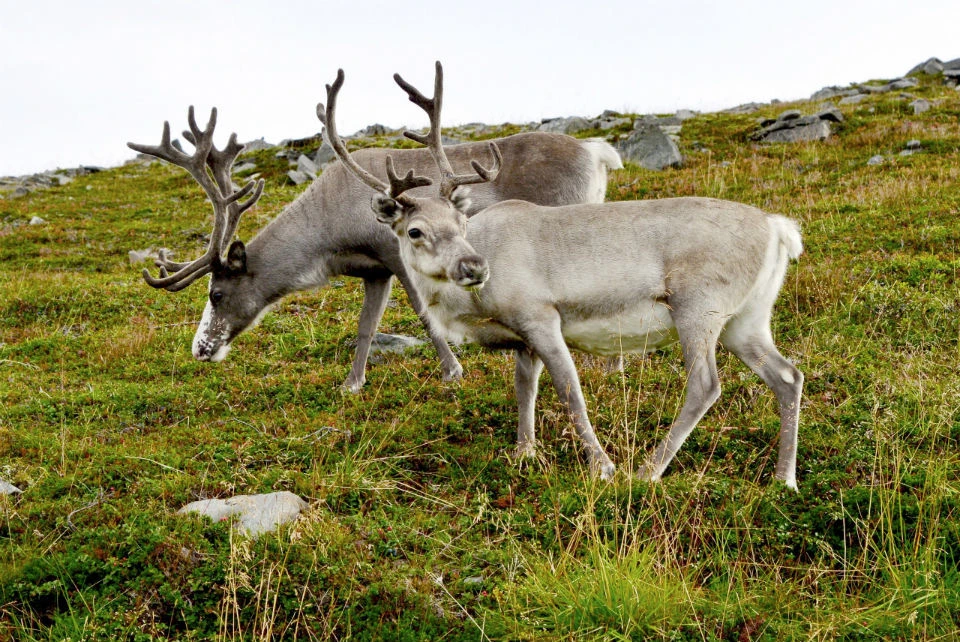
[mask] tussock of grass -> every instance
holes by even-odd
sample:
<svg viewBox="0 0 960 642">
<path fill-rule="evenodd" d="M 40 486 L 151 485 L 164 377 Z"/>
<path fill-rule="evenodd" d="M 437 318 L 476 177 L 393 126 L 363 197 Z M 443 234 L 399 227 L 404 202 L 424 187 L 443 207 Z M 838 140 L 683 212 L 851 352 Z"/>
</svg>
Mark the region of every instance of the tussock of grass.
<svg viewBox="0 0 960 642">
<path fill-rule="evenodd" d="M 78 178 L 71 184 L 0 204 L 0 476 L 25 491 L 0 500 L 0 639 L 480 639 L 557 640 L 950 639 L 960 627 L 960 346 L 960 253 L 960 97 L 932 81 L 917 88 L 935 107 L 916 117 L 896 95 L 877 95 L 843 109 L 846 120 L 830 142 L 762 147 L 749 142 L 754 116 L 705 114 L 683 124 L 684 169 L 655 173 L 632 167 L 612 174 L 608 197 L 623 200 L 697 194 L 742 201 L 794 217 L 803 224 L 806 252 L 788 274 L 772 323 L 780 349 L 806 373 L 800 433 L 798 494 L 771 482 L 778 421 L 774 396 L 739 361 L 723 352 L 718 357 L 723 393 L 658 485 L 639 483 L 627 475 L 661 437 L 682 403 L 683 375 L 678 349 L 628 360 L 625 374 L 607 374 L 597 361 L 579 360 L 583 386 L 599 437 L 624 474 L 609 485 L 590 479 L 555 393 L 544 384 L 539 405 L 540 457 L 520 465 L 510 458 L 516 423 L 511 356 L 461 348 L 465 382 L 446 385 L 429 347 L 373 365 L 361 396 L 343 395 L 338 388 L 349 368 L 362 289 L 355 281 L 290 298 L 257 329 L 241 336 L 227 361 L 217 365 L 193 362 L 188 349 L 206 292 L 199 284 L 177 295 L 150 290 L 127 260 L 127 250 L 167 246 L 184 259 L 201 252 L 210 208 L 189 177 L 164 165 L 130 166 Z M 172 515 L 188 500 L 279 490 L 294 491 L 312 504 L 302 519 L 254 542 L 235 536 L 226 525 Z M 246 240 L 302 189 L 285 184 L 286 163 L 263 151 L 254 157 L 268 181 L 266 194 L 240 225 Z M 398 290 L 381 330 L 420 335 L 420 325 Z M 911 138 L 923 142 L 920 154 L 898 155 Z M 23 225 L 34 214 L 50 222 L 43 226 Z"/>
</svg>

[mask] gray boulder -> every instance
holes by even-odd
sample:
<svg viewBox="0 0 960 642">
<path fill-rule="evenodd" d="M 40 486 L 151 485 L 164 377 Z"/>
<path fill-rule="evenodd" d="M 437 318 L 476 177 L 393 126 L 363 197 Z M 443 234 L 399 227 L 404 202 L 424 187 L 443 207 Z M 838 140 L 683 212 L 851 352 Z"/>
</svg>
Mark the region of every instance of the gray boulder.
<svg viewBox="0 0 960 642">
<path fill-rule="evenodd" d="M 181 508 L 177 514 L 197 513 L 208 517 L 215 522 L 227 520 L 233 517 L 237 518 L 235 526 L 239 531 L 249 536 L 256 537 L 265 532 L 273 531 L 281 525 L 297 518 L 302 511 L 308 507 L 307 503 L 298 496 L 288 491 L 280 491 L 275 493 L 252 495 L 241 495 L 226 499 L 210 499 L 193 502 Z"/>
<path fill-rule="evenodd" d="M 932 106 L 930 102 L 924 99 L 916 99 L 908 105 L 913 109 L 915 116 L 926 112 L 930 110 Z"/>
<path fill-rule="evenodd" d="M 943 72 L 944 68 L 943 62 L 936 57 L 932 57 L 912 68 L 906 75 L 908 76 L 921 73 L 928 75 L 935 75 Z"/>
<path fill-rule="evenodd" d="M 309 175 L 311 179 L 316 178 L 319 169 L 315 162 L 308 156 L 302 153 L 297 160 L 296 170 L 305 174 Z"/>
<path fill-rule="evenodd" d="M 303 172 L 296 170 L 291 170 L 287 172 L 288 179 L 295 185 L 300 185 L 312 181 L 314 177 Z"/>
<path fill-rule="evenodd" d="M 275 147 L 273 144 L 266 142 L 262 136 L 261 138 L 250 141 L 243 144 L 244 148 L 243 152 L 249 152 L 258 151 Z"/>
<path fill-rule="evenodd" d="M 425 340 L 409 336 L 377 333 L 371 345 L 371 353 L 401 353 L 409 349 L 425 344 Z"/>
<path fill-rule="evenodd" d="M 797 142 L 825 140 L 831 133 L 830 122 L 843 122 L 843 116 L 837 107 L 829 107 L 816 114 L 805 116 L 798 110 L 788 110 L 782 113 L 775 119 L 766 119 L 761 122 L 761 130 L 750 136 L 753 140 L 770 143 Z"/>
<path fill-rule="evenodd" d="M 0 480 L 0 495 L 10 495 L 17 494 L 21 493 L 21 490 L 15 486 L 3 480 Z"/>
<path fill-rule="evenodd" d="M 683 162 L 683 158 L 675 142 L 658 126 L 648 122 L 638 121 L 631 135 L 618 143 L 616 147 L 623 160 L 637 164 L 647 169 L 656 170 L 662 170 L 668 167 L 679 167 Z"/>
<path fill-rule="evenodd" d="M 249 171 L 256 169 L 256 164 L 250 161 L 245 161 L 240 163 L 233 166 L 231 172 L 235 174 L 238 173 Z"/>
<path fill-rule="evenodd" d="M 544 119 L 541 124 L 537 129 L 541 131 L 571 135 L 593 128 L 592 123 L 584 118 L 576 116 L 571 116 L 573 117 Z"/>
<path fill-rule="evenodd" d="M 336 153 L 328 142 L 324 141 L 321 146 L 314 155 L 313 160 L 317 167 L 322 168 L 327 164 L 337 159 Z"/>
</svg>

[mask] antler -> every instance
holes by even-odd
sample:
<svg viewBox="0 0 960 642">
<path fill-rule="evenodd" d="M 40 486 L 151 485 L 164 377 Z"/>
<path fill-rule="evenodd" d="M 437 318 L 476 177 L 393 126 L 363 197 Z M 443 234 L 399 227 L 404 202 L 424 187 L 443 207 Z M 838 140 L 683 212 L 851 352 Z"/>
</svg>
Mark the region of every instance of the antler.
<svg viewBox="0 0 960 642">
<path fill-rule="evenodd" d="M 165 121 L 160 145 L 156 146 L 128 143 L 128 147 L 136 151 L 154 156 L 186 169 L 204 190 L 213 205 L 214 211 L 213 229 L 206 252 L 194 261 L 179 263 L 168 260 L 164 253 L 157 261 L 160 271 L 159 279 L 152 276 L 145 268 L 142 276 L 151 287 L 166 289 L 172 292 L 181 290 L 212 270 L 215 262 L 220 260 L 224 247 L 234 235 L 241 215 L 256 203 L 262 193 L 265 181 L 250 182 L 238 190 L 233 185 L 230 172 L 232 164 L 244 147 L 236 141 L 236 134 L 232 134 L 223 151 L 213 145 L 213 133 L 216 125 L 217 109 L 213 108 L 206 127 L 201 130 L 195 120 L 194 107 L 190 106 L 188 112 L 189 131 L 183 131 L 183 137 L 196 147 L 191 156 L 171 144 L 169 122 Z M 168 274 L 168 270 L 174 270 L 174 274 Z"/>
<path fill-rule="evenodd" d="M 359 179 L 373 189 L 386 194 L 409 205 L 412 201 L 409 196 L 401 196 L 404 191 L 418 187 L 431 185 L 433 181 L 429 177 L 415 176 L 412 169 L 401 179 L 396 173 L 392 158 L 388 156 L 386 160 L 386 169 L 389 181 L 388 185 L 359 165 L 348 152 L 336 129 L 335 116 L 337 96 L 343 84 L 345 76 L 343 70 L 339 68 L 336 81 L 332 85 L 326 84 L 327 104 L 318 103 L 316 110 L 319 119 L 326 129 L 326 138 L 342 163 Z"/>
<path fill-rule="evenodd" d="M 454 190 L 458 186 L 495 180 L 501 166 L 502 158 L 498 148 L 493 142 L 489 144 L 494 157 L 494 164 L 490 169 L 484 168 L 475 159 L 470 162 L 476 174 L 470 175 L 456 175 L 443 149 L 441 138 L 440 115 L 442 106 L 443 78 L 441 62 L 437 61 L 436 66 L 434 97 L 428 99 L 418 90 L 406 81 L 398 74 L 394 74 L 395 81 L 408 94 L 410 101 L 418 105 L 429 115 L 430 129 L 425 135 L 407 131 L 403 132 L 405 136 L 428 147 L 441 173 L 440 195 L 445 198 L 450 198 Z"/>
</svg>

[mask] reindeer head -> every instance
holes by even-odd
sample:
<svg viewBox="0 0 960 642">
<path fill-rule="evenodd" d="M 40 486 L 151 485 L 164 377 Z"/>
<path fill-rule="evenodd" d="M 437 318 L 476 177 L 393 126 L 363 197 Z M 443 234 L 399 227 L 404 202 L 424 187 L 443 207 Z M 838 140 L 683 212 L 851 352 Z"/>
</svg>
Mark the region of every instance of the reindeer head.
<svg viewBox="0 0 960 642">
<path fill-rule="evenodd" d="M 227 355 L 230 341 L 262 316 L 266 305 L 247 295 L 231 296 L 232 291 L 242 287 L 249 279 L 244 244 L 239 241 L 230 242 L 236 231 L 241 215 L 256 203 L 262 193 L 264 181 L 250 182 L 241 189 L 234 188 L 231 178 L 231 165 L 243 149 L 233 133 L 223 150 L 217 149 L 212 142 L 217 118 L 217 108 L 212 109 L 210 118 L 204 130 L 198 127 L 192 105 L 188 111 L 189 130 L 183 132 L 184 138 L 196 148 L 191 156 L 171 144 L 169 122 L 165 122 L 160 146 L 127 143 L 130 148 L 156 157 L 186 169 L 204 190 L 212 204 L 214 212 L 214 224 L 206 252 L 194 261 L 183 263 L 172 262 L 162 253 L 156 262 L 161 274 L 156 279 L 145 269 L 142 276 L 149 285 L 172 292 L 180 291 L 207 273 L 212 273 L 209 298 L 193 342 L 193 355 L 200 361 L 220 361 Z"/>
<path fill-rule="evenodd" d="M 427 134 L 404 132 L 406 136 L 428 147 L 440 171 L 441 179 L 438 197 L 416 198 L 403 192 L 412 188 L 431 185 L 433 181 L 428 177 L 414 176 L 412 169 L 402 178 L 397 175 L 391 156 L 386 158 L 387 184 L 362 168 L 351 158 L 337 132 L 335 120 L 336 100 L 345 78 L 341 68 L 333 85 L 327 85 L 327 105 L 318 104 L 317 115 L 326 127 L 325 135 L 344 165 L 358 178 L 377 192 L 372 199 L 371 205 L 379 221 L 389 225 L 399 239 L 401 255 L 408 266 L 423 277 L 450 282 L 465 288 L 481 288 L 489 276 L 488 264 L 470 245 L 466 238 L 467 221 L 464 211 L 466 203 L 456 191 L 459 186 L 494 180 L 502 162 L 499 150 L 492 142 L 490 147 L 494 157 L 493 167 L 487 170 L 476 161 L 471 161 L 476 174 L 456 175 L 442 148 L 439 120 L 442 100 L 442 66 L 436 62 L 435 97 L 428 99 L 396 73 L 394 79 L 408 94 L 411 101 L 423 108 L 429 115 L 431 127 Z"/>
</svg>

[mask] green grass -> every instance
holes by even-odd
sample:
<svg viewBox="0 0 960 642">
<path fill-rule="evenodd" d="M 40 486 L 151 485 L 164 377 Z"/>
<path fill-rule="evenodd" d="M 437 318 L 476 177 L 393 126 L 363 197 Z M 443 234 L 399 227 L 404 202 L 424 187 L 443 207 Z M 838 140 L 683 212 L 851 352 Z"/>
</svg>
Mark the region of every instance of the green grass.
<svg viewBox="0 0 960 642">
<path fill-rule="evenodd" d="M 511 356 L 462 347 L 463 383 L 444 384 L 431 347 L 373 365 L 361 396 L 342 395 L 338 387 L 348 373 L 362 289 L 356 281 L 289 298 L 256 329 L 241 336 L 227 361 L 217 365 L 193 362 L 188 347 L 206 295 L 202 284 L 173 295 L 146 287 L 126 252 L 165 245 L 186 259 L 200 253 L 210 208 L 189 176 L 160 164 L 117 168 L 0 204 L 0 475 L 25 491 L 0 501 L 0 640 L 234 639 L 489 640 L 947 640 L 960 629 L 960 313 L 960 95 L 931 81 L 912 92 L 936 102 L 931 111 L 915 117 L 895 92 L 842 108 L 847 121 L 824 143 L 762 146 L 748 141 L 756 117 L 712 114 L 685 121 L 680 140 L 685 168 L 657 173 L 633 167 L 612 174 L 608 197 L 619 200 L 700 194 L 743 201 L 802 222 L 807 251 L 788 274 L 773 320 L 778 345 L 806 374 L 798 460 L 799 494 L 772 482 L 778 420 L 773 394 L 726 352 L 718 357 L 724 394 L 688 440 L 660 483 L 591 480 L 554 392 L 544 384 L 538 410 L 542 457 L 519 468 L 510 458 L 516 420 Z M 626 375 L 604 373 L 599 365 L 581 359 L 581 378 L 598 436 L 622 471 L 632 470 L 660 438 L 682 402 L 683 375 L 677 348 L 628 361 Z M 299 521 L 255 541 L 241 539 L 224 526 L 173 515 L 194 498 L 292 490 L 312 505 Z M 285 184 L 286 165 L 262 151 L 256 158 L 269 185 L 260 203 L 242 222 L 240 236 L 247 240 L 302 190 Z M 399 289 L 380 330 L 423 334 Z M 922 140 L 924 152 L 904 158 L 898 155 L 909 139 Z M 757 117 L 774 115 L 798 104 L 765 108 Z M 23 224 L 35 214 L 49 221 L 44 227 Z M 876 153 L 887 157 L 880 167 L 865 164 Z"/>
</svg>

